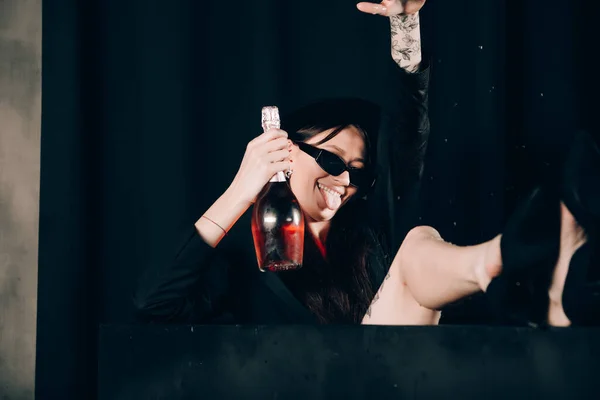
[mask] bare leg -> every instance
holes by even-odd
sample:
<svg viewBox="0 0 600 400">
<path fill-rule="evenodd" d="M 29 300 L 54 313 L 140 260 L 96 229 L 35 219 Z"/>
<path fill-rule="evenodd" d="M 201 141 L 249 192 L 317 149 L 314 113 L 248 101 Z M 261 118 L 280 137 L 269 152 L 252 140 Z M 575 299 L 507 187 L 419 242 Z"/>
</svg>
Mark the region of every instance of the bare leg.
<svg viewBox="0 0 600 400">
<path fill-rule="evenodd" d="M 444 241 L 436 230 L 430 227 L 421 226 L 412 230 L 404 241 L 392 263 L 389 273 L 381 286 L 363 320 L 362 324 L 393 325 L 429 325 L 438 323 L 440 315 L 439 309 L 448 304 L 479 291 L 485 291 L 491 280 L 501 272 L 500 236 L 479 245 L 464 247 L 455 246 Z M 565 206 L 561 203 L 561 227 L 560 250 L 549 293 L 548 324 L 554 326 L 565 327 L 570 325 L 570 321 L 564 312 L 562 304 L 562 295 L 572 255 L 586 242 L 585 233 Z"/>
<path fill-rule="evenodd" d="M 439 323 L 440 314 L 439 309 L 448 304 L 487 288 L 492 278 L 501 272 L 500 235 L 489 241 L 475 246 L 461 247 L 445 242 L 434 228 L 422 226 L 411 230 L 402 244 L 390 267 L 390 271 L 375 297 L 363 320 L 363 324 L 394 325 L 426 325 Z"/>
</svg>

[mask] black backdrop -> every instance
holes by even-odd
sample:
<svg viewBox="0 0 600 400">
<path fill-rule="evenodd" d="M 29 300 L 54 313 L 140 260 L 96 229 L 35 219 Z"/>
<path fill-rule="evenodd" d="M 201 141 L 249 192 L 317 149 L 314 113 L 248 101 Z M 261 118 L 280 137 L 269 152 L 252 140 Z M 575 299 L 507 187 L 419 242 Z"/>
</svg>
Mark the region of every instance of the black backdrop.
<svg viewBox="0 0 600 400">
<path fill-rule="evenodd" d="M 56 0 L 43 3 L 43 86 L 37 365 L 37 395 L 52 393 L 52 398 L 91 398 L 95 380 L 97 323 L 119 323 L 132 321 L 131 291 L 138 273 L 149 263 L 167 260 L 173 253 L 174 238 L 182 227 L 193 223 L 227 186 L 238 167 L 247 141 L 260 133 L 259 112 L 262 105 L 275 104 L 286 110 L 323 96 L 351 95 L 389 104 L 393 89 L 386 84 L 391 68 L 387 20 L 359 13 L 351 0 L 289 2 L 278 0 L 223 2 L 132 0 Z M 460 2 L 430 0 L 422 12 L 423 41 L 432 59 L 431 137 L 426 164 L 422 222 L 435 226 L 448 241 L 465 245 L 489 239 L 500 231 L 507 216 L 538 174 L 553 171 L 574 128 L 597 129 L 595 94 L 599 89 L 591 49 L 597 48 L 593 26 L 596 5 L 554 0 L 509 2 L 472 0 Z M 447 323 L 486 323 L 485 306 L 474 300 L 444 316 Z"/>
</svg>

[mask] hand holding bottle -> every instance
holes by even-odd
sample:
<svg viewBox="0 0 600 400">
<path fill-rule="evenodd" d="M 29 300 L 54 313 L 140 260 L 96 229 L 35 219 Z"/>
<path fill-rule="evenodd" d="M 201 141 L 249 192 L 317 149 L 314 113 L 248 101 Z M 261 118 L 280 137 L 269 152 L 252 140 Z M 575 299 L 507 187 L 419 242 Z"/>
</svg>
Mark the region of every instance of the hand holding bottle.
<svg viewBox="0 0 600 400">
<path fill-rule="evenodd" d="M 265 132 L 248 143 L 241 165 L 232 183 L 231 188 L 241 199 L 250 203 L 255 202 L 257 196 L 269 180 L 276 174 L 290 169 L 292 162 L 290 158 L 292 144 L 288 139 L 287 132 L 279 129 L 272 128 Z"/>
<path fill-rule="evenodd" d="M 278 182 L 285 182 L 285 186 L 293 197 L 285 179 L 284 171 L 290 169 L 292 162 L 290 158 L 292 144 L 287 138 L 287 132 L 280 130 L 278 109 L 274 107 L 264 107 L 262 113 L 262 123 L 264 133 L 252 140 L 248 145 L 240 167 L 233 181 L 227 190 L 213 204 L 195 224 L 196 229 L 204 241 L 212 247 L 216 247 L 229 230 L 256 199 L 260 193 L 269 181 L 276 181 L 274 175 L 280 176 L 284 179 Z"/>
</svg>

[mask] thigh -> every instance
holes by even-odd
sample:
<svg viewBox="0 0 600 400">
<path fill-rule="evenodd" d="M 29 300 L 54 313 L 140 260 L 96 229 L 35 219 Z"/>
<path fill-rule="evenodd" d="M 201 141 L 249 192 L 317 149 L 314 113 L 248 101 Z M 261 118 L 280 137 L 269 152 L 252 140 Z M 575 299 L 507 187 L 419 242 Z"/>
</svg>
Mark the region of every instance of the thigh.
<svg viewBox="0 0 600 400">
<path fill-rule="evenodd" d="M 421 306 L 412 295 L 402 276 L 402 260 L 404 252 L 402 248 L 406 242 L 401 247 L 393 261 L 389 271 L 374 298 L 366 314 L 363 319 L 362 324 L 367 325 L 438 325 L 441 313 Z"/>
</svg>

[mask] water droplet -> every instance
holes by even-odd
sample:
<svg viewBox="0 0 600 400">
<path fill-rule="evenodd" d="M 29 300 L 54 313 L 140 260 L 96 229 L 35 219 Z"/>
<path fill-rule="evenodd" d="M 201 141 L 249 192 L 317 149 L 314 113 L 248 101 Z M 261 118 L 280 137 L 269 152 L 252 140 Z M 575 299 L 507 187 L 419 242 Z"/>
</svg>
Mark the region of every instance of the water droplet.
<svg viewBox="0 0 600 400">
<path fill-rule="evenodd" d="M 430 176 L 430 180 L 433 181 L 434 179 L 434 177 L 432 176 Z"/>
<path fill-rule="evenodd" d="M 444 138 L 444 142 L 446 142 L 447 144 L 448 140 L 447 138 L 446 138 Z"/>
<path fill-rule="evenodd" d="M 191 328 L 191 332 L 194 332 L 194 328 L 193 325 Z"/>
<path fill-rule="evenodd" d="M 453 223 L 454 226 L 457 226 L 457 222 L 455 220 Z"/>
<path fill-rule="evenodd" d="M 396 384 L 394 384 L 393 387 L 396 388 L 399 386 Z"/>
<path fill-rule="evenodd" d="M 521 148 L 525 149 L 527 147 L 525 145 L 521 145 Z"/>
<path fill-rule="evenodd" d="M 400 200 L 401 198 L 401 196 L 397 196 L 397 200 Z"/>
<path fill-rule="evenodd" d="M 521 285 L 520 282 L 516 282 L 516 286 L 520 286 Z"/>
<path fill-rule="evenodd" d="M 481 51 L 483 48 L 483 46 L 481 45 L 479 46 L 478 46 Z"/>
<path fill-rule="evenodd" d="M 455 102 L 454 105 L 454 107 L 457 107 L 459 103 L 457 102 Z"/>
<path fill-rule="evenodd" d="M 539 94 L 541 95 L 539 96 L 544 97 L 544 94 L 542 93 Z"/>
<path fill-rule="evenodd" d="M 421 220 L 422 220 L 422 217 L 420 215 L 418 219 Z"/>
<path fill-rule="evenodd" d="M 491 89 L 494 90 L 495 90 L 495 86 L 492 86 Z"/>
</svg>

